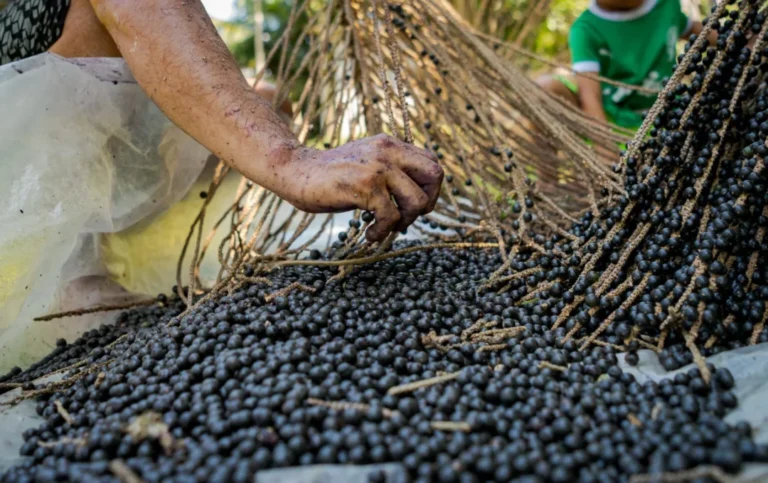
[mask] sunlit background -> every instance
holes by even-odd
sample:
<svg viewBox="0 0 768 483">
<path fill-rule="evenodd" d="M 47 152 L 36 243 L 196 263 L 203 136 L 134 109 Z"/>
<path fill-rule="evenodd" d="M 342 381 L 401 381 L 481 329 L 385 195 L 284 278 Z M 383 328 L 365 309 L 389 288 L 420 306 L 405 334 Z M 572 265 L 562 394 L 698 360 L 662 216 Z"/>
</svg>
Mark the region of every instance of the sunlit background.
<svg viewBox="0 0 768 483">
<path fill-rule="evenodd" d="M 589 4 L 589 0 L 445 0 L 450 4 L 479 31 L 555 62 L 567 64 L 571 61 L 566 42 L 570 26 Z M 253 74 L 258 50 L 262 51 L 260 59 L 264 59 L 264 52 L 268 53 L 282 32 L 295 0 L 202 0 L 217 29 L 248 77 Z M 683 11 L 699 19 L 700 4 L 708 5 L 713 0 L 681 0 Z M 512 60 L 520 67 L 532 74 L 548 66 L 529 58 L 520 57 Z M 319 10 L 325 4 L 325 0 L 309 0 L 309 11 Z M 255 18 L 260 20 L 261 42 L 254 41 L 254 32 L 258 26 Z M 259 11 L 263 15 L 253 15 Z"/>
<path fill-rule="evenodd" d="M 203 0 L 203 3 L 208 13 L 213 19 L 226 21 L 232 19 L 235 14 L 235 2 L 231 0 Z"/>
</svg>

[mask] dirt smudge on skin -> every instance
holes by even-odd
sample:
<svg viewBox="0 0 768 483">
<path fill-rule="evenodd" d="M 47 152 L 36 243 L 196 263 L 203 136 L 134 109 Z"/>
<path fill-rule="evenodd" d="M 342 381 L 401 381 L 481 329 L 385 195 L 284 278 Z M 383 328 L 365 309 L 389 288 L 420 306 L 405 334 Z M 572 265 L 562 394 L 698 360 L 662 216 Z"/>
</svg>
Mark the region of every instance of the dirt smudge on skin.
<svg viewBox="0 0 768 483">
<path fill-rule="evenodd" d="M 379 157 L 375 160 L 384 167 L 377 169 L 377 174 L 381 175 L 391 171 L 393 170 L 393 166 L 391 162 L 387 158 L 381 157 Z"/>
<path fill-rule="evenodd" d="M 341 180 L 334 182 L 334 186 L 337 191 L 341 193 L 349 194 L 353 196 L 358 193 L 358 189 L 350 183 L 346 181 Z"/>
<path fill-rule="evenodd" d="M 396 142 L 391 138 L 389 137 L 385 137 L 379 141 L 381 150 L 382 149 L 388 149 L 392 148 L 396 146 Z"/>
<path fill-rule="evenodd" d="M 267 158 L 273 168 L 276 167 L 286 165 L 291 159 L 295 150 L 295 147 L 286 145 L 281 145 L 277 147 L 270 150 L 267 154 Z"/>
</svg>

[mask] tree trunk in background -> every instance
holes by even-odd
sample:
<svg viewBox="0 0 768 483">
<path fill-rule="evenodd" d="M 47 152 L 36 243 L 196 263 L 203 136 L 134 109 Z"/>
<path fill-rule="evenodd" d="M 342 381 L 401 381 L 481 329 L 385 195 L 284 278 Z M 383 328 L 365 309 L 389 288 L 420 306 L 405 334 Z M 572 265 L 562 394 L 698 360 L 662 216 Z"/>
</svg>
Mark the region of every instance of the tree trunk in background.
<svg viewBox="0 0 768 483">
<path fill-rule="evenodd" d="M 254 48 L 255 55 L 254 64 L 254 72 L 258 73 L 265 63 L 265 57 L 263 37 L 263 28 L 264 18 L 262 6 L 262 0 L 253 0 L 254 37 Z"/>
</svg>

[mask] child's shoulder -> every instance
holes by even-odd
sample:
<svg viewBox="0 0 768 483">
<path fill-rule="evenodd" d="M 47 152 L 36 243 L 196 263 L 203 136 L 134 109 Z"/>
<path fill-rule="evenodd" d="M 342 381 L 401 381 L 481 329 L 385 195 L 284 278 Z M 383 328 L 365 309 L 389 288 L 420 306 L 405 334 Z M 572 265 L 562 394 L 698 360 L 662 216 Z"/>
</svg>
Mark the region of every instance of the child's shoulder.
<svg viewBox="0 0 768 483">
<path fill-rule="evenodd" d="M 571 25 L 571 30 L 591 30 L 597 28 L 598 23 L 599 25 L 600 18 L 588 9 L 585 9 L 576 19 Z"/>
<path fill-rule="evenodd" d="M 595 14 L 590 6 L 582 11 L 572 24 L 572 27 L 581 27 L 585 26 L 598 24 L 603 19 L 599 16 Z"/>
</svg>

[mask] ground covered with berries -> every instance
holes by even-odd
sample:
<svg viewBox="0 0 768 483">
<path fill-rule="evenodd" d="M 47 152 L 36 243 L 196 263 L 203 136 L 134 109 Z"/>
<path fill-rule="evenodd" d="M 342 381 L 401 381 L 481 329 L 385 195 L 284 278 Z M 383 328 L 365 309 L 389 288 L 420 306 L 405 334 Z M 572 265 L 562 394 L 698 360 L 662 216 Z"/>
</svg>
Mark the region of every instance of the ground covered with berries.
<svg viewBox="0 0 768 483">
<path fill-rule="evenodd" d="M 58 344 L 52 354 L 25 371 L 16 370 L 0 378 L 0 388 L 16 388 L 17 400 L 37 398 L 37 411 L 47 421 L 25 433 L 21 454 L 30 458 L 1 476 L 7 482 L 94 481 L 245 482 L 264 469 L 329 464 L 401 463 L 409 481 L 628 481 L 635 475 L 668 473 L 715 465 L 724 473 L 738 473 L 747 462 L 768 463 L 768 448 L 755 443 L 749 423 L 728 424 L 723 419 L 738 406 L 733 373 L 704 362 L 710 355 L 768 341 L 768 186 L 764 159 L 768 152 L 768 19 L 756 2 L 721 1 L 708 25 L 719 33 L 713 46 L 703 37 L 689 40 L 677 71 L 649 115 L 649 129 L 635 140 L 586 210 L 561 225 L 533 214 L 541 199 L 534 190 L 509 202 L 511 213 L 492 240 L 506 246 L 452 249 L 412 245 L 400 255 L 339 273 L 338 267 L 318 266 L 326 255 L 314 250 L 305 263 L 270 271 L 263 264 L 238 268 L 230 288 L 186 311 L 179 297 L 160 297 L 154 306 L 128 311 L 116 324 Z M 671 371 L 696 361 L 696 367 L 659 381 L 638 380 L 619 366 L 617 353 L 625 350 L 628 365 L 637 364 L 639 349 L 655 350 L 662 366 Z M 38 388 L 36 378 L 57 371 L 68 374 L 63 382 Z M 474 186 L 470 177 L 445 179 L 455 195 Z M 336 254 L 354 250 L 352 231 L 339 235 Z M 489 241 L 460 227 L 458 236 L 471 243 Z M 387 479 L 375 470 L 366 477 L 373 482 Z M 494 146 L 508 161 L 512 153 Z M 349 229 L 366 228 L 353 219 Z M 691 481 L 711 481 L 700 474 Z"/>
<path fill-rule="evenodd" d="M 412 479 L 420 481 L 506 481 L 523 476 L 531 481 L 626 481 L 631 475 L 677 471 L 711 463 L 736 473 L 746 461 L 768 461 L 768 449 L 753 442 L 749 424 L 724 424 L 723 417 L 737 405 L 732 373 L 713 367 L 707 384 L 697 368 L 664 381 L 640 383 L 618 368 L 615 348 L 600 344 L 579 352 L 576 341 L 562 342 L 566 329 L 549 330 L 554 319 L 535 304 L 514 305 L 508 294 L 477 290 L 501 261 L 497 250 L 440 250 L 418 251 L 361 268 L 341 279 L 327 282 L 338 270 L 303 265 L 278 271 L 266 281 L 247 285 L 202 305 L 175 321 L 184 306 L 176 297 L 124 314 L 116 326 L 90 332 L 70 345 L 62 342 L 52 355 L 34 367 L 5 379 L 24 382 L 87 358 L 87 364 L 75 368 L 72 385 L 41 396 L 36 408 L 47 422 L 26 432 L 21 453 L 31 458 L 3 474 L 3 481 L 120 480 L 122 470 L 148 481 L 248 481 L 261 469 L 328 463 L 355 464 L 401 462 Z M 297 281 L 303 284 L 273 299 L 269 296 Z M 384 473 L 372 472 L 369 481 L 383 481 Z M 28 384 L 22 394 L 41 390 Z"/>
</svg>

